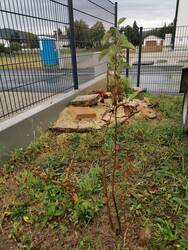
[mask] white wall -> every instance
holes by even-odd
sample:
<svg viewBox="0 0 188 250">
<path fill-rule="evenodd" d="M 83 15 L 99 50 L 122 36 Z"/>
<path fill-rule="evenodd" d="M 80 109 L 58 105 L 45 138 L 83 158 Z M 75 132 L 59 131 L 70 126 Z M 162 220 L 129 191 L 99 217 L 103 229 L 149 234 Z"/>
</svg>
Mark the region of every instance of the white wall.
<svg viewBox="0 0 188 250">
<path fill-rule="evenodd" d="M 165 37 L 164 46 L 169 47 L 167 46 L 171 46 L 172 38 L 172 34 L 165 34 Z"/>
<path fill-rule="evenodd" d="M 178 13 L 177 26 L 188 26 L 188 0 L 180 0 L 179 3 L 179 9 Z"/>
<path fill-rule="evenodd" d="M 175 40 L 175 47 L 176 51 L 178 49 L 188 49 L 188 0 L 180 0 L 179 3 L 179 8 L 177 20 L 177 24 Z"/>
</svg>

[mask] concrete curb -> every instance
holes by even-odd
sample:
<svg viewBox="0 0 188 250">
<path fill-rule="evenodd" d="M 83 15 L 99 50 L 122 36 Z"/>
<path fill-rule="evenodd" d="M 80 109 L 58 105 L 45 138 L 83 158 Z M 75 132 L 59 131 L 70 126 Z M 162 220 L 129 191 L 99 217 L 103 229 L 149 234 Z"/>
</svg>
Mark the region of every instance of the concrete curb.
<svg viewBox="0 0 188 250">
<path fill-rule="evenodd" d="M 7 159 L 10 152 L 17 148 L 23 147 L 32 142 L 41 132 L 46 130 L 52 122 L 53 123 L 57 119 L 60 113 L 69 103 L 72 99 L 81 94 L 86 94 L 93 90 L 96 90 L 102 87 L 106 87 L 106 74 L 103 74 L 88 82 L 84 84 L 80 85 L 79 90 L 72 90 L 69 92 L 64 94 L 60 94 L 31 109 L 26 111 L 11 118 L 10 119 L 0 123 L 0 163 L 4 162 Z"/>
</svg>

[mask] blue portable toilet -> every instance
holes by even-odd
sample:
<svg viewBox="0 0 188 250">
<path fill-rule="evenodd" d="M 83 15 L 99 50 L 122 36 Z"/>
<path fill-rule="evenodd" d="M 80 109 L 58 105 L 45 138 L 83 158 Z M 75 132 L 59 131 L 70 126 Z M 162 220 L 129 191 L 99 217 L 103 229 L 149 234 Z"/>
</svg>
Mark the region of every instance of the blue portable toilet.
<svg viewBox="0 0 188 250">
<path fill-rule="evenodd" d="M 54 38 L 41 36 L 39 38 L 40 52 L 41 60 L 43 65 L 46 66 L 54 66 L 59 65 L 58 52 L 56 48 L 56 43 Z"/>
</svg>

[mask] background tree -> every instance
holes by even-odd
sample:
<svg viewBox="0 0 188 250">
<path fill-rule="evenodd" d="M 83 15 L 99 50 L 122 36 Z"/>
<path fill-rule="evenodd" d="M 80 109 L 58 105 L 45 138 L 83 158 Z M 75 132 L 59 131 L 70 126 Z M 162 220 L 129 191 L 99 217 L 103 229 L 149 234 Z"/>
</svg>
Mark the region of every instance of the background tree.
<svg viewBox="0 0 188 250">
<path fill-rule="evenodd" d="M 101 48 L 102 47 L 101 42 L 102 39 L 105 33 L 105 29 L 102 22 L 98 21 L 90 28 L 90 40 L 92 43 L 93 47 L 97 48 Z"/>
<path fill-rule="evenodd" d="M 140 45 L 139 44 L 139 28 L 136 22 L 137 21 L 134 21 L 133 26 L 133 34 L 131 40 L 128 41 L 132 41 L 130 42 L 136 46 Z"/>
<path fill-rule="evenodd" d="M 19 52 L 17 51 L 21 50 L 21 44 L 17 42 L 11 42 L 10 47 L 10 51 L 15 52 Z"/>
<path fill-rule="evenodd" d="M 63 37 L 63 33 L 61 29 L 59 27 L 58 29 L 54 31 L 54 36 L 57 40 L 58 37 L 58 39 L 62 39 Z"/>
<path fill-rule="evenodd" d="M 151 29 L 143 32 L 143 38 L 147 37 L 148 36 L 153 35 L 158 37 L 162 39 L 165 39 L 165 35 L 168 34 L 173 34 L 174 32 L 174 22 L 173 22 L 168 25 L 166 25 L 166 22 L 163 27 Z"/>
<path fill-rule="evenodd" d="M 10 43 L 16 42 L 14 43 L 20 43 L 21 42 L 20 39 L 19 32 L 15 31 L 11 34 Z"/>
<path fill-rule="evenodd" d="M 27 35 L 27 39 L 26 43 L 28 48 L 32 49 L 39 48 L 39 42 L 38 38 L 35 34 L 29 33 Z"/>
<path fill-rule="evenodd" d="M 125 27 L 121 27 L 120 30 L 121 34 L 122 32 L 134 46 L 138 46 L 139 44 L 139 28 L 136 22 L 135 20 L 132 27 L 129 25 Z"/>
<path fill-rule="evenodd" d="M 6 51 L 6 49 L 4 45 L 5 44 L 0 43 L 0 53 L 2 53 Z"/>
<path fill-rule="evenodd" d="M 75 36 L 76 46 L 78 48 L 84 48 L 88 47 L 89 41 L 90 31 L 89 27 L 85 21 L 81 19 L 80 20 L 76 20 L 74 23 Z M 67 37 L 70 39 L 70 28 L 66 28 Z"/>
</svg>

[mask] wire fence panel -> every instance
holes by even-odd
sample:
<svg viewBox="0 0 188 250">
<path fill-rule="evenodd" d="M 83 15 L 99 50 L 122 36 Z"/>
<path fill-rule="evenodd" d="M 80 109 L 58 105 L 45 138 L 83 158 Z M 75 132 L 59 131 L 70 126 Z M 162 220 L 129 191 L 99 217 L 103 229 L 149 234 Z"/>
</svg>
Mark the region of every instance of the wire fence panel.
<svg viewBox="0 0 188 250">
<path fill-rule="evenodd" d="M 139 56 L 139 50 L 138 45 L 134 51 L 130 51 L 129 60 L 132 67 L 129 71 L 129 76 L 132 82 L 135 86 L 138 85 L 146 89 L 151 92 L 162 93 L 174 94 L 178 94 L 180 90 L 180 84 L 181 80 L 182 68 L 188 64 L 188 26 L 184 27 L 176 27 L 175 30 L 173 26 L 165 29 L 165 27 L 152 29 L 143 29 L 143 33 L 141 39 L 142 43 L 141 52 L 141 61 L 140 65 L 141 69 L 140 74 L 140 82 L 138 82 L 138 78 Z"/>
<path fill-rule="evenodd" d="M 105 32 L 115 25 L 115 4 L 108 0 L 74 0 L 73 3 L 74 8 L 75 30 L 75 38 L 76 42 L 77 58 L 78 74 L 79 84 L 83 83 L 94 78 L 99 75 L 105 73 L 107 69 L 107 63 L 106 59 L 99 60 L 99 55 L 102 48 L 101 40 Z"/>
<path fill-rule="evenodd" d="M 49 0 L 1 0 L 0 5 L 0 119 L 21 111 L 57 94 L 64 92 L 73 87 L 71 57 L 69 40 L 66 34 L 69 24 L 68 7 L 66 2 Z"/>
<path fill-rule="evenodd" d="M 115 25 L 115 4 L 109 0 L 31 0 L 1 0 L 0 3 L 0 119 L 11 116 L 11 115 L 22 111 L 57 94 L 67 91 L 72 88 L 77 88 L 77 74 L 79 78 L 79 84 L 83 83 L 105 72 L 106 72 L 106 59 L 99 61 L 98 57 L 102 47 L 101 40 L 106 30 Z"/>
<path fill-rule="evenodd" d="M 106 31 L 111 27 L 115 25 L 117 16 L 115 3 L 109 0 L 31 0 L 1 0 L 0 5 L 0 119 L 11 116 L 55 95 L 68 91 L 74 87 L 76 89 L 78 85 L 88 81 L 101 74 L 105 73 L 107 69 L 107 62 L 106 58 L 99 60 L 99 55 L 102 48 L 101 40 Z M 135 46 L 135 50 L 131 51 L 127 51 L 127 57 L 132 67 L 130 70 L 126 70 L 122 73 L 128 76 L 134 85 L 144 88 L 151 92 L 179 94 L 182 68 L 188 63 L 188 26 L 184 27 L 175 27 L 172 25 L 160 28 L 138 29 L 131 39 Z"/>
</svg>

